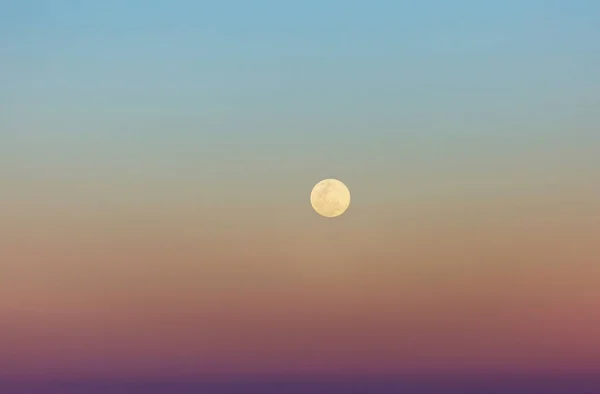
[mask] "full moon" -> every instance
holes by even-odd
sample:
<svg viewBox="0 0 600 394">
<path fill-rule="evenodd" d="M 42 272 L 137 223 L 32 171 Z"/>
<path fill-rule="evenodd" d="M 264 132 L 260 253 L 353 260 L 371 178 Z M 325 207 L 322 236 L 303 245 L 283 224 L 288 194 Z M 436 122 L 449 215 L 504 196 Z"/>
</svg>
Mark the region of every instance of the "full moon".
<svg viewBox="0 0 600 394">
<path fill-rule="evenodd" d="M 322 216 L 330 218 L 336 217 L 342 215 L 348 208 L 350 204 L 350 192 L 346 185 L 340 181 L 335 179 L 325 179 L 316 184 L 312 190 L 310 197 L 311 205 L 316 212 Z"/>
</svg>

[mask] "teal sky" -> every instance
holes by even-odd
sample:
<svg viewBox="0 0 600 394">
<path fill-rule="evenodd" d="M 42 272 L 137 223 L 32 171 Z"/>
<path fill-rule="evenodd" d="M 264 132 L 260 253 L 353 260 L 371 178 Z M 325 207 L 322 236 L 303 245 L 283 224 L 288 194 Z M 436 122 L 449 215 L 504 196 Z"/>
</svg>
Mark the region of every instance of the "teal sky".
<svg viewBox="0 0 600 394">
<path fill-rule="evenodd" d="M 247 169 L 263 179 L 289 178 L 305 187 L 317 178 L 336 176 L 366 185 L 391 177 L 425 179 L 431 175 L 437 185 L 450 171 L 468 175 L 482 168 L 513 174 L 525 165 L 540 165 L 530 176 L 570 163 L 573 173 L 589 170 L 598 164 L 598 102 L 600 58 L 600 30 L 596 23 L 600 8 L 594 1 L 510 1 L 492 4 L 473 1 L 375 2 L 309 1 L 294 3 L 273 2 L 113 1 L 98 3 L 79 1 L 60 2 L 16 1 L 3 2 L 0 14 L 0 42 L 2 46 L 0 139 L 3 179 L 90 177 L 178 178 L 213 181 L 221 177 L 248 177 Z"/>
</svg>

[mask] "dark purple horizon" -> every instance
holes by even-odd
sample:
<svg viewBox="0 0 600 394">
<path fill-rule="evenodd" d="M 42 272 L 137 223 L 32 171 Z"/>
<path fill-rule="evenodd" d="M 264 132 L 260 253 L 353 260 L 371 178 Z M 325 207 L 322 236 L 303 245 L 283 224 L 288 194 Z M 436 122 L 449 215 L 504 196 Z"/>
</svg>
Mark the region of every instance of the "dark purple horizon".
<svg viewBox="0 0 600 394">
<path fill-rule="evenodd" d="M 398 377 L 344 377 L 296 378 L 268 377 L 208 378 L 195 381 L 92 381 L 54 382 L 0 382 L 0 393 L 5 394 L 233 394 L 276 394 L 391 394 L 550 394 L 600 394 L 600 374 L 588 375 L 535 375 L 526 376 L 506 375 L 470 376 L 466 375 L 456 376 L 442 375 Z"/>
</svg>

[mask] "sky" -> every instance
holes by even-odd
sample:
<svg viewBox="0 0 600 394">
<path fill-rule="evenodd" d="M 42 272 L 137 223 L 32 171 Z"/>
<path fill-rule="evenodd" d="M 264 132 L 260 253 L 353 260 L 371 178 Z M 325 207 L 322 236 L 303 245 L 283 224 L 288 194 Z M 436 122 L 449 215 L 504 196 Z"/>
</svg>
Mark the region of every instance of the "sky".
<svg viewBox="0 0 600 394">
<path fill-rule="evenodd" d="M 504 2 L 452 1 L 219 1 L 8 1 L 0 3 L 0 377 L 73 378 L 166 378 L 214 374 L 385 373 L 447 371 L 600 371 L 600 118 L 600 50 L 599 3 L 592 1 L 509 0 Z M 312 212 L 309 197 L 313 185 L 325 178 L 341 179 L 353 193 L 350 209 L 337 219 L 325 219 Z"/>
</svg>

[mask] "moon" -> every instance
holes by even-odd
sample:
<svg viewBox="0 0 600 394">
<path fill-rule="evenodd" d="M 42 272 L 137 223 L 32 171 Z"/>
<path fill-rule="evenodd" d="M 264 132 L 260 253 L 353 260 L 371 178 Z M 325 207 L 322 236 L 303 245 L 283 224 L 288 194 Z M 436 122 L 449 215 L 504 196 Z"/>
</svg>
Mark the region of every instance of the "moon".
<svg viewBox="0 0 600 394">
<path fill-rule="evenodd" d="M 350 192 L 347 186 L 341 181 L 334 179 L 325 179 L 316 184 L 312 190 L 310 197 L 311 204 L 314 210 L 321 216 L 329 218 L 337 217 L 343 214 L 348 208 L 350 204 Z"/>
</svg>

